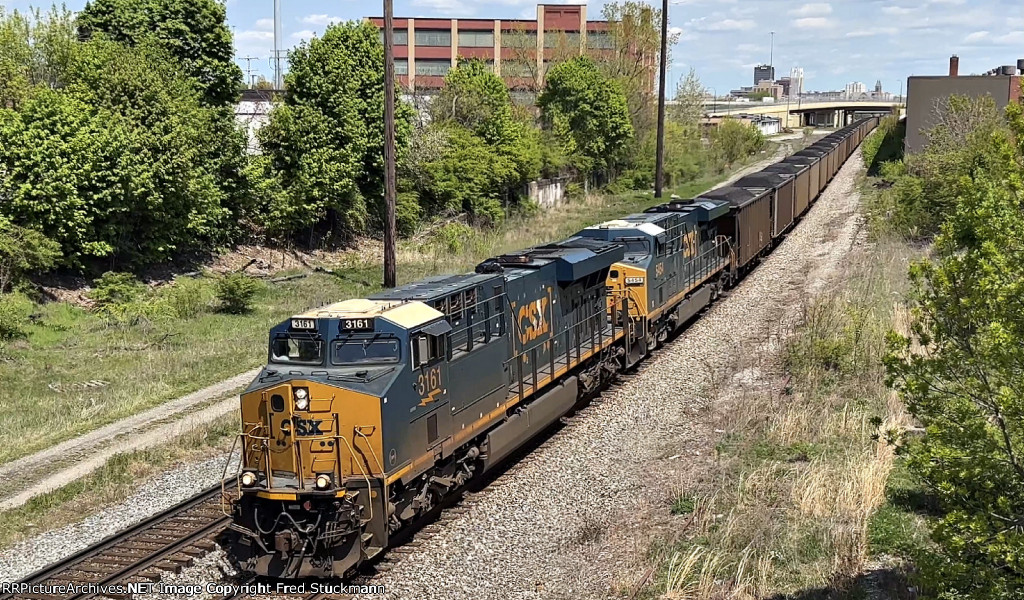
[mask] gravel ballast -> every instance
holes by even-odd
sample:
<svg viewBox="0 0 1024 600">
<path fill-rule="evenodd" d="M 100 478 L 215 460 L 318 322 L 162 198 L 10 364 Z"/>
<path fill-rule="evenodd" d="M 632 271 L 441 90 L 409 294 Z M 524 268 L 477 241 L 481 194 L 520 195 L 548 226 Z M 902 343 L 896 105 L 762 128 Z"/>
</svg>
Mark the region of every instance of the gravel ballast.
<svg viewBox="0 0 1024 600">
<path fill-rule="evenodd" d="M 745 281 L 646 363 L 620 387 L 602 394 L 602 402 L 594 405 L 473 500 L 469 510 L 442 524 L 440 532 L 424 537 L 422 544 L 397 558 L 397 565 L 371 582 L 387 587 L 389 599 L 486 599 L 603 598 L 632 589 L 645 573 L 648 553 L 686 471 L 688 462 L 706 454 L 720 436 L 708 419 L 709 389 L 718 367 L 737 363 L 742 349 L 799 318 L 802 303 L 840 275 L 846 254 L 855 242 L 861 225 L 856 180 L 863 167 L 858 149 L 798 227 Z M 223 457 L 173 471 L 150 483 L 128 501 L 76 525 L 42 535 L 0 553 L 0 580 L 16 579 L 200 491 L 219 480 L 223 467 Z M 216 552 L 173 578 L 176 583 L 202 584 L 224 580 L 223 553 Z"/>
</svg>

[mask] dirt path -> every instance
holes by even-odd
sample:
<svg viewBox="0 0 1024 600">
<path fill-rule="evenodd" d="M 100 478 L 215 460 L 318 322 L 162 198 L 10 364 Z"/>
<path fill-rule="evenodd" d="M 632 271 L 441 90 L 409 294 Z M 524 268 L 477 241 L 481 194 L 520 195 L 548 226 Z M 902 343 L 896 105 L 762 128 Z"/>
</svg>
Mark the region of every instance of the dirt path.
<svg viewBox="0 0 1024 600">
<path fill-rule="evenodd" d="M 142 450 L 156 446 L 231 412 L 239 406 L 237 392 L 258 374 L 259 369 L 253 369 L 224 381 L 36 453 L 0 466 L 0 480 L 7 482 L 0 494 L 0 512 L 21 506 L 33 497 L 57 489 L 89 474 L 100 468 L 115 454 Z M 779 144 L 773 153 L 741 170 L 714 188 L 726 186 L 739 179 L 785 157 L 793 151 L 792 141 L 803 136 L 796 135 L 773 140 Z"/>
<path fill-rule="evenodd" d="M 98 469 L 115 454 L 150 448 L 189 431 L 199 425 L 211 422 L 237 408 L 239 402 L 237 392 L 251 381 L 260 370 L 254 369 L 221 382 L 28 456 L 13 461 L 0 466 L 0 479 L 6 483 L 0 494 L 0 510 L 9 510 L 23 504 L 33 497 L 61 487 Z"/>
</svg>

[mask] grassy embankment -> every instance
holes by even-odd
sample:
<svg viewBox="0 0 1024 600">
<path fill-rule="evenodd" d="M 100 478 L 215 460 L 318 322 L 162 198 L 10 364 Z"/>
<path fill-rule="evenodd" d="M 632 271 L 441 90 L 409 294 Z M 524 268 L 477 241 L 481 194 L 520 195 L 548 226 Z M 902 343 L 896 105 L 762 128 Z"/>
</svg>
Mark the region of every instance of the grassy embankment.
<svg viewBox="0 0 1024 600">
<path fill-rule="evenodd" d="M 833 288 L 806 302 L 801 321 L 784 342 L 779 360 L 767 362 L 761 357 L 774 340 L 766 339 L 745 353 L 749 364 L 732 365 L 733 372 L 759 372 L 763 384 L 709 392 L 712 398 L 732 394 L 734 402 L 716 402 L 715 425 L 725 432 L 708 473 L 681 490 L 671 509 L 681 525 L 673 540 L 653 549 L 654 559 L 661 566 L 650 594 L 692 599 L 788 597 L 804 600 L 832 598 L 903 597 L 907 590 L 887 554 L 907 543 L 920 543 L 923 533 L 913 518 L 895 505 L 912 495 L 893 449 L 876 437 L 880 431 L 908 427 L 912 421 L 884 381 L 885 333 L 908 328 L 908 315 L 902 300 L 908 290 L 908 264 L 923 252 L 882 230 L 871 230 L 868 242 L 855 248 L 844 276 Z M 876 208 L 879 191 L 869 176 L 861 184 L 862 198 L 868 213 Z M 864 146 L 873 159 L 881 140 L 878 135 Z"/>
<path fill-rule="evenodd" d="M 228 315 L 204 310 L 190 319 L 158 318 L 130 327 L 113 326 L 99 316 L 62 302 L 40 307 L 27 339 L 2 349 L 0 377 L 11 383 L 10 394 L 1 398 L 0 463 L 10 460 L 216 382 L 262 363 L 267 328 L 289 315 L 324 302 L 366 295 L 379 289 L 377 258 L 352 255 L 336 276 L 317 272 L 305 278 L 266 286 L 248 315 Z M 235 432 L 237 415 L 230 415 L 156 448 L 115 456 L 101 470 L 74 483 L 34 498 L 21 508 L 0 513 L 0 548 L 38 532 L 76 521 L 106 505 L 126 499 L 144 480 L 170 465 L 226 451 Z M 468 270 L 484 258 L 504 252 L 568 236 L 587 225 L 639 211 L 656 203 L 650 194 L 638 194 L 596 195 L 541 213 L 515 216 L 495 231 L 473 233 L 454 240 L 437 235 L 424 242 L 402 242 L 399 251 L 399 278 L 407 282 L 430 274 Z M 697 180 L 671 191 L 687 198 L 728 178 L 732 172 Z M 109 385 L 87 389 L 67 384 L 94 380 L 107 381 Z M 212 299 L 212 280 L 204 280 L 204 304 Z M 734 168 L 737 170 L 774 152 L 772 146 L 764 153 Z M 59 381 L 70 393 L 60 393 L 47 386 Z"/>
</svg>

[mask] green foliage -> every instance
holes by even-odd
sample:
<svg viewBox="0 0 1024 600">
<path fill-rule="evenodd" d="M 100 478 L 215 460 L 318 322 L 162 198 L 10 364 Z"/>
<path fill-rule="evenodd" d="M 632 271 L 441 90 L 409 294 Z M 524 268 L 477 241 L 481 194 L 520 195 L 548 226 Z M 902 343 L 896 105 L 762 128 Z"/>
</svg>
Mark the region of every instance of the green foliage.
<svg viewBox="0 0 1024 600">
<path fill-rule="evenodd" d="M 23 275 L 30 272 L 45 271 L 53 267 L 60 256 L 59 245 L 36 231 L 14 225 L 0 214 L 0 293 L 4 292 Z"/>
<path fill-rule="evenodd" d="M 228 106 L 237 99 L 242 80 L 242 71 L 235 63 L 231 33 L 226 22 L 226 9 L 223 3 L 213 0 L 91 0 L 79 14 L 77 20 L 79 33 L 84 40 L 100 34 L 123 44 L 136 45 L 154 42 L 180 62 L 188 75 L 195 80 L 202 91 L 203 101 L 210 106 Z"/>
<path fill-rule="evenodd" d="M 482 138 L 457 123 L 436 123 L 416 132 L 405 168 L 406 175 L 418 191 L 420 204 L 428 215 L 452 215 L 464 212 L 469 213 L 478 224 L 498 224 L 504 217 L 503 202 L 522 180 L 515 163 L 510 157 L 499 152 Z"/>
<path fill-rule="evenodd" d="M 475 239 L 476 233 L 469 225 L 459 222 L 448 223 L 437 229 L 431 235 L 426 246 L 436 254 L 458 255 L 467 249 L 468 245 Z"/>
<path fill-rule="evenodd" d="M 26 15 L 18 12 L 8 13 L 0 5 L 0 107 L 17 107 L 27 100 L 35 86 L 57 88 L 63 83 L 76 42 L 73 14 L 65 8 L 59 9 L 55 7 L 45 14 L 36 9 Z"/>
<path fill-rule="evenodd" d="M 243 314 L 251 311 L 252 303 L 262 286 L 259 281 L 240 273 L 233 273 L 220 278 L 216 285 L 216 296 L 219 303 L 219 310 L 231 314 Z"/>
<path fill-rule="evenodd" d="M 146 41 L 133 48 L 99 37 L 87 42 L 73 42 L 66 52 L 31 52 L 20 67 L 27 72 L 44 70 L 52 75 L 52 82 L 40 82 L 27 90 L 13 108 L 0 111 L 0 196 L 5 196 L 0 213 L 17 225 L 31 227 L 61 245 L 64 265 L 83 267 L 101 257 L 109 264 L 133 266 L 167 259 L 183 251 L 207 249 L 229 238 L 233 232 L 232 215 L 241 212 L 247 196 L 243 172 L 245 139 L 229 111 L 204 107 L 193 81 L 181 73 L 179 65 L 161 49 Z M 64 22 L 51 16 L 47 26 L 63 32 Z M 13 17 L 0 21 L 0 30 L 13 27 Z"/>
<path fill-rule="evenodd" d="M 557 136 L 566 155 L 575 168 L 583 173 L 608 168 L 634 135 L 625 95 L 619 83 L 602 74 L 592 59 L 582 55 L 557 65 L 547 72 L 546 86 L 538 100 L 546 124 Z"/>
<path fill-rule="evenodd" d="M 94 281 L 94 288 L 87 294 L 97 309 L 102 311 L 110 308 L 131 303 L 143 298 L 147 292 L 146 286 L 140 282 L 130 273 L 107 272 Z"/>
<path fill-rule="evenodd" d="M 886 163 L 902 160 L 906 128 L 906 122 L 893 114 L 881 120 L 877 129 L 865 139 L 862 145 L 862 153 L 864 162 L 867 166 L 869 175 L 877 175 Z"/>
<path fill-rule="evenodd" d="M 728 118 L 711 131 L 711 143 L 714 158 L 725 166 L 731 165 L 743 158 L 761 150 L 767 142 L 758 128 L 751 124 L 745 124 L 735 119 Z"/>
<path fill-rule="evenodd" d="M 204 313 L 209 309 L 211 302 L 210 288 L 201 280 L 184 277 L 179 277 L 169 286 L 162 291 L 161 296 L 176 318 L 189 319 L 194 318 Z"/>
<path fill-rule="evenodd" d="M 288 91 L 283 102 L 275 107 L 268 123 L 260 132 L 260 141 L 269 162 L 263 168 L 273 181 L 264 191 L 262 201 L 269 203 L 257 209 L 263 229 L 276 237 L 288 237 L 310 228 L 319 227 L 332 237 L 343 238 L 364 230 L 383 214 L 383 48 L 378 31 L 372 24 L 349 22 L 328 27 L 323 36 L 302 44 L 289 55 L 290 70 L 286 80 Z M 403 148 L 409 138 L 411 109 L 401 102 L 398 108 L 397 138 L 399 148 Z"/>
<path fill-rule="evenodd" d="M 1024 134 L 1024 121 L 1019 104 L 1008 108 L 1009 126 L 983 131 L 984 139 L 979 139 L 963 125 L 978 126 L 977 114 L 968 109 L 929 137 L 941 141 L 919 167 L 925 190 L 948 190 L 951 195 L 939 201 L 948 210 L 934 242 L 933 258 L 912 267 L 914 319 L 910 336 L 890 335 L 891 352 L 886 362 L 892 382 L 912 413 L 925 427 L 928 435 L 905 448 L 909 467 L 937 498 L 944 513 L 933 532 L 942 559 L 928 566 L 927 583 L 940 594 L 973 598 L 1012 598 L 1024 585 L 1024 533 L 1019 525 L 1024 517 L 1024 403 L 1024 312 L 1019 303 L 1024 294 L 1024 217 L 1021 212 L 1022 177 L 1020 136 Z M 968 175 L 952 158 L 971 159 Z M 939 172 L 939 165 L 956 171 L 952 174 Z M 966 148 L 952 143 L 956 138 L 966 142 Z M 958 173 L 962 175 L 956 183 L 947 180 Z"/>
<path fill-rule="evenodd" d="M 13 340 L 25 337 L 30 315 L 33 305 L 27 297 L 19 293 L 0 293 L 0 342 Z"/>
</svg>

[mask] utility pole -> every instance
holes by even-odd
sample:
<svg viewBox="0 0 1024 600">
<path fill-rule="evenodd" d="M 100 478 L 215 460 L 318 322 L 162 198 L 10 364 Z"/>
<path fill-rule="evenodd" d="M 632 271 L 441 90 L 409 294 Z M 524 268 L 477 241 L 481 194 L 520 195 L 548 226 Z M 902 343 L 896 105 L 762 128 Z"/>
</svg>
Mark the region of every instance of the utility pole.
<svg viewBox="0 0 1024 600">
<path fill-rule="evenodd" d="M 669 0 L 663 0 L 662 4 L 661 43 L 659 93 L 656 156 L 655 191 L 655 198 L 663 198 L 665 125 L 665 114 L 667 74 L 667 58 L 668 46 L 667 42 L 668 26 L 668 14 Z"/>
<path fill-rule="evenodd" d="M 253 80 L 251 64 L 252 60 L 258 60 L 259 57 L 246 56 L 241 58 L 241 60 L 245 60 L 247 64 L 246 70 L 247 78 L 247 82 L 250 89 L 254 88 L 254 80 Z"/>
<path fill-rule="evenodd" d="M 774 66 L 773 62 L 774 58 L 774 40 L 775 32 L 771 30 L 770 34 L 771 38 L 770 47 L 770 60 L 769 65 L 772 78 L 772 82 L 774 85 L 775 77 Z"/>
<path fill-rule="evenodd" d="M 384 45 L 385 49 L 384 92 L 385 99 L 384 112 L 385 129 L 384 150 L 385 170 L 384 175 L 385 217 L 384 240 L 384 288 L 394 288 L 397 284 L 396 245 L 396 156 L 395 112 L 395 78 L 393 24 L 393 0 L 383 0 L 384 12 Z"/>
<path fill-rule="evenodd" d="M 274 0 L 274 54 L 273 58 L 275 78 L 274 83 L 276 90 L 283 90 L 284 86 L 283 79 L 283 73 L 281 65 L 282 41 L 281 0 Z"/>
</svg>

